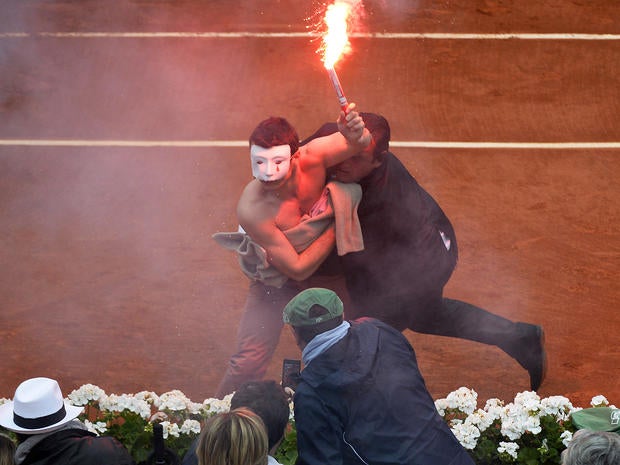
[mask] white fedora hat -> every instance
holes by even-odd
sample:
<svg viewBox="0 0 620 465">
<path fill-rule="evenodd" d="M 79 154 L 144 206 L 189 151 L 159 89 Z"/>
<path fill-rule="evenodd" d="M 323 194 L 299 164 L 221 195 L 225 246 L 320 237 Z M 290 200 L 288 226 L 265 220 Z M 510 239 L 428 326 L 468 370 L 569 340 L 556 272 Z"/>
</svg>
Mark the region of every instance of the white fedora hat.
<svg viewBox="0 0 620 465">
<path fill-rule="evenodd" d="M 25 434 L 38 434 L 53 431 L 75 418 L 82 412 L 83 407 L 74 406 L 65 401 L 57 381 L 47 378 L 39 377 L 26 380 L 17 387 L 13 400 L 0 405 L 0 425 L 14 432 Z"/>
</svg>

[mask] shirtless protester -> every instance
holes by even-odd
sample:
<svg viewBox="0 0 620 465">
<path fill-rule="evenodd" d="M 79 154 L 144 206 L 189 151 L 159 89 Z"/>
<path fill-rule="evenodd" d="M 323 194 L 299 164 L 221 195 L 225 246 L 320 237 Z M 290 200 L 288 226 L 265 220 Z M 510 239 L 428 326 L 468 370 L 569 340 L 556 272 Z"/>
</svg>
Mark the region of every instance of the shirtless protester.
<svg viewBox="0 0 620 465">
<path fill-rule="evenodd" d="M 238 223 L 250 239 L 264 250 L 268 264 L 284 275 L 283 285 L 269 285 L 259 279 L 251 280 L 242 318 L 238 328 L 236 353 L 231 357 L 226 373 L 218 388 L 216 396 L 221 397 L 232 392 L 245 381 L 261 379 L 264 375 L 278 342 L 283 325 L 281 311 L 288 301 L 307 286 L 303 281 L 311 276 L 333 249 L 336 238 L 333 224 L 327 228 L 302 251 L 296 249 L 284 232 L 297 225 L 312 209 L 323 194 L 327 178 L 327 169 L 358 153 L 369 145 L 372 139 L 361 118 L 355 110 L 355 104 L 350 104 L 346 112 L 341 112 L 337 121 L 339 131 L 300 147 L 298 133 L 284 118 L 272 117 L 260 122 L 249 138 L 253 178 L 243 191 L 237 206 Z"/>
</svg>

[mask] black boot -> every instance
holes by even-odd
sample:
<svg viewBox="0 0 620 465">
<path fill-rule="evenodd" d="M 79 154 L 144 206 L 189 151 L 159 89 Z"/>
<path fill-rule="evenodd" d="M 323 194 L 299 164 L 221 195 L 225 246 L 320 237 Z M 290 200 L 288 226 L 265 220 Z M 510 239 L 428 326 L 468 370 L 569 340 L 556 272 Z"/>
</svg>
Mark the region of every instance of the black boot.
<svg viewBox="0 0 620 465">
<path fill-rule="evenodd" d="M 462 338 L 497 346 L 503 350 L 527 370 L 530 377 L 530 388 L 534 391 L 538 390 L 546 375 L 546 354 L 544 346 L 544 333 L 541 326 L 525 323 L 512 321 L 465 302 L 444 297 L 441 308 L 435 309 L 432 316 L 426 316 L 415 321 L 415 325 L 409 327 L 414 330 L 425 333 Z"/>
<path fill-rule="evenodd" d="M 530 387 L 532 391 L 537 391 L 542 383 L 546 375 L 547 363 L 547 358 L 545 348 L 545 337 L 543 328 L 541 326 L 524 323 L 516 323 L 520 336 L 516 342 L 501 348 L 518 361 L 520 365 L 528 371 L 530 378 Z"/>
</svg>

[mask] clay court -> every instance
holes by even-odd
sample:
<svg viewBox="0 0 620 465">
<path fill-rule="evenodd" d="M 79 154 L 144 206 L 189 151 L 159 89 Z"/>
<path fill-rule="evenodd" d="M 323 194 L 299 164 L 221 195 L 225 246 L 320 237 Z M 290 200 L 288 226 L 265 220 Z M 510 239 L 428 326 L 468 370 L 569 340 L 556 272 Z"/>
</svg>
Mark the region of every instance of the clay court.
<svg viewBox="0 0 620 465">
<path fill-rule="evenodd" d="M 56 377 L 66 392 L 90 382 L 111 393 L 180 390 L 197 402 L 213 395 L 235 345 L 235 334 L 248 283 L 231 252 L 219 248 L 210 237 L 215 232 L 236 230 L 235 204 L 251 175 L 246 140 L 256 123 L 270 115 L 286 116 L 303 138 L 338 115 L 339 105 L 316 50 L 319 40 L 307 33 L 320 3 L 287 0 L 251 1 L 4 1 L 0 22 L 0 397 L 10 397 L 21 380 L 36 376 Z M 620 406 L 619 290 L 620 250 L 620 6 L 616 1 L 437 1 L 364 0 L 366 14 L 351 41 L 351 52 L 336 67 L 345 93 L 361 110 L 384 114 L 392 126 L 392 150 L 449 215 L 459 240 L 460 261 L 444 295 L 467 301 L 512 319 L 540 324 L 545 328 L 549 366 L 540 396 L 564 395 L 581 407 L 600 394 Z M 437 399 L 464 385 L 477 391 L 481 402 L 494 396 L 507 401 L 530 387 L 526 371 L 499 349 L 470 342 L 405 332 L 414 347 L 430 392 Z M 284 331 L 268 376 L 279 379 L 282 358 L 300 358 L 291 335 Z"/>
</svg>

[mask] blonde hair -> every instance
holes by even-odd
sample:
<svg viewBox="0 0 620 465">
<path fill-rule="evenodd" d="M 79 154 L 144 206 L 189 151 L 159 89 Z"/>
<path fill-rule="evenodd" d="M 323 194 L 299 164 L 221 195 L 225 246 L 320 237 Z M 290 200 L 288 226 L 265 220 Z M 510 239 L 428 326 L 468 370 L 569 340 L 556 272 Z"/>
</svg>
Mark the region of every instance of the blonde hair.
<svg viewBox="0 0 620 465">
<path fill-rule="evenodd" d="M 267 465 L 268 439 L 264 423 L 258 415 L 246 408 L 239 408 L 226 413 L 221 413 L 209 418 L 200 436 L 196 452 L 200 465 Z"/>
<path fill-rule="evenodd" d="M 15 442 L 10 438 L 4 434 L 0 434 L 0 465 L 14 465 L 14 456 L 16 448 Z"/>
</svg>

